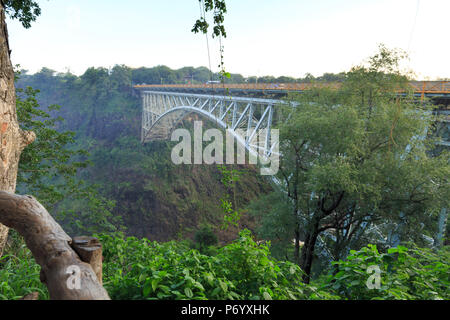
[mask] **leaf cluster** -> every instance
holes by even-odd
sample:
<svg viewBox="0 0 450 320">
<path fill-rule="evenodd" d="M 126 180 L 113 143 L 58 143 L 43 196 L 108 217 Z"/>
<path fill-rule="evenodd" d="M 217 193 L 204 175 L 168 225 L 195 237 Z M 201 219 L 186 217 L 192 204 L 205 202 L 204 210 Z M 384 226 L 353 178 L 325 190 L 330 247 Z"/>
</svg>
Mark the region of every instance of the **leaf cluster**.
<svg viewBox="0 0 450 320">
<path fill-rule="evenodd" d="M 402 246 L 388 249 L 386 253 L 380 253 L 376 245 L 369 245 L 358 251 L 352 250 L 346 259 L 334 262 L 338 270 L 334 275 L 330 275 L 321 288 L 323 290 L 330 290 L 345 299 L 374 299 L 389 300 L 393 299 L 408 300 L 448 300 L 450 296 L 448 291 L 449 281 L 450 252 L 448 247 L 435 251 L 425 248 L 420 248 L 410 243 L 409 248 Z M 366 283 L 369 275 L 367 268 L 372 265 L 378 266 L 380 270 L 381 284 L 380 288 L 369 289 Z"/>
<path fill-rule="evenodd" d="M 39 15 L 41 14 L 41 10 L 37 2 L 32 0 L 1 0 L 5 8 L 7 15 L 14 19 L 18 19 L 22 24 L 24 28 L 31 28 L 31 22 L 34 22 Z"/>
<path fill-rule="evenodd" d="M 203 16 L 197 19 L 191 31 L 195 33 L 200 32 L 206 34 L 208 33 L 209 24 L 206 20 L 205 13 L 211 11 L 213 12 L 213 29 L 212 36 L 221 36 L 226 37 L 226 32 L 223 24 L 224 20 L 224 15 L 227 11 L 225 0 L 199 0 L 200 6 L 203 11 Z"/>
</svg>

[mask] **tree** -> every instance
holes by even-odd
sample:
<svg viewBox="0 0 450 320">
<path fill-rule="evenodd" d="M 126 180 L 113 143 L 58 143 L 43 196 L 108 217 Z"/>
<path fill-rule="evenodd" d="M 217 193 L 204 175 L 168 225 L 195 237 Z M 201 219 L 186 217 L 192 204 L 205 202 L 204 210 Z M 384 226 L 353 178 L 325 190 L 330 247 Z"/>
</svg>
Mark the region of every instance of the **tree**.
<svg viewBox="0 0 450 320">
<path fill-rule="evenodd" d="M 109 299 L 108 295 L 90 264 L 83 262 L 79 255 L 71 245 L 72 240 L 53 219 L 39 202 L 30 196 L 19 196 L 14 194 L 16 186 L 19 159 L 23 149 L 35 139 L 36 135 L 32 132 L 23 131 L 19 126 L 16 110 L 16 98 L 14 84 L 14 72 L 11 64 L 7 30 L 5 19 L 5 11 L 13 18 L 18 18 L 26 29 L 41 11 L 35 2 L 27 0 L 0 1 L 0 89 L 2 93 L 0 104 L 0 144 L 1 148 L 0 153 L 0 220 L 0 252 L 2 252 L 8 232 L 8 226 L 16 229 L 24 238 L 27 245 L 41 268 L 41 279 L 47 286 L 52 299 Z M 68 287 L 67 282 L 69 276 L 67 272 L 68 268 L 77 275 L 79 281 L 84 285 L 72 290 Z M 98 256 L 95 263 L 99 263 Z"/>
<path fill-rule="evenodd" d="M 112 223 L 111 211 L 113 206 L 112 202 L 100 196 L 95 186 L 88 185 L 77 176 L 79 169 L 87 167 L 91 162 L 84 159 L 89 155 L 84 149 L 73 147 L 75 132 L 56 129 L 60 126 L 64 119 L 58 116 L 51 116 L 49 112 L 56 113 L 60 109 L 60 105 L 51 105 L 46 110 L 38 105 L 36 96 L 39 91 L 27 86 L 26 90 L 18 87 L 16 99 L 17 116 L 21 127 L 26 130 L 35 132 L 37 136 L 36 140 L 23 151 L 19 164 L 17 180 L 17 192 L 33 194 L 64 226 L 71 234 L 75 234 L 86 231 L 91 234 L 103 231 L 115 231 L 116 227 Z M 82 206 L 74 215 L 72 205 L 68 209 L 65 203 L 69 199 L 77 199 L 82 200 Z M 113 83 L 117 86 L 116 90 L 121 90 L 121 83 L 118 81 Z"/>
<path fill-rule="evenodd" d="M 401 240 L 417 239 L 424 226 L 430 225 L 441 208 L 447 206 L 449 197 L 448 179 L 449 173 L 448 152 L 433 158 L 428 153 L 434 142 L 432 138 L 425 135 L 433 120 L 432 114 L 417 104 L 407 90 L 407 78 L 397 70 L 401 55 L 380 45 L 380 51 L 369 59 L 368 64 L 355 67 L 348 73 L 341 89 L 335 90 L 320 88 L 293 98 L 299 103 L 293 110 L 286 106 L 287 120 L 280 125 L 280 151 L 282 155 L 278 177 L 282 183 L 282 190 L 289 198 L 293 220 L 295 224 L 293 236 L 295 240 L 294 259 L 306 273 L 304 281 L 309 282 L 317 242 L 320 236 L 329 235 L 335 259 L 345 256 L 349 249 L 369 234 L 368 230 L 375 225 L 403 226 L 403 230 L 396 230 Z M 398 90 L 404 90 L 404 97 L 398 95 Z M 300 239 L 304 242 L 300 252 Z M 384 232 L 393 231 L 385 227 Z"/>
<path fill-rule="evenodd" d="M 58 117 L 54 118 L 47 112 L 40 107 L 36 99 L 37 90 L 28 87 L 25 89 L 17 89 L 16 106 L 17 117 L 21 127 L 26 130 L 35 132 L 38 138 L 22 153 L 17 180 L 17 185 L 23 187 L 21 191 L 25 191 L 36 195 L 45 206 L 49 208 L 62 199 L 64 195 L 59 188 L 48 184 L 49 180 L 58 177 L 63 178 L 62 188 L 68 185 L 69 179 L 74 177 L 78 169 L 86 167 L 88 163 L 85 161 L 74 161 L 70 159 L 86 155 L 85 150 L 70 150 L 67 145 L 74 142 L 74 131 L 58 132 L 54 127 L 63 120 Z M 60 106 L 53 105 L 48 107 L 49 112 L 60 110 Z"/>
<path fill-rule="evenodd" d="M 27 28 L 31 20 L 32 22 L 39 13 L 38 9 L 32 10 L 36 4 L 29 1 L 12 1 L 0 2 L 0 89 L 2 93 L 0 101 L 0 123 L 1 147 L 0 154 L 1 158 L 0 165 L 0 190 L 5 190 L 10 192 L 14 192 L 16 187 L 17 172 L 20 155 L 23 149 L 35 139 L 35 134 L 32 132 L 27 132 L 20 129 L 17 119 L 16 110 L 16 99 L 14 85 L 14 74 L 10 59 L 10 50 L 8 42 L 8 35 L 5 20 L 5 12 L 14 18 L 19 19 Z M 0 256 L 1 256 L 8 234 L 8 229 L 4 226 L 0 224 Z"/>
</svg>

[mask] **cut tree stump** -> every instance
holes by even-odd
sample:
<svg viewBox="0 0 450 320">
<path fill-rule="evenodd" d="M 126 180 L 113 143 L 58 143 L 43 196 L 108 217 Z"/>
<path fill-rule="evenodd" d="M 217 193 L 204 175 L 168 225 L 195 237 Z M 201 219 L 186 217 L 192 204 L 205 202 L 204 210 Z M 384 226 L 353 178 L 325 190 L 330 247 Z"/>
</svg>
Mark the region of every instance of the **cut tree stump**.
<svg viewBox="0 0 450 320">
<path fill-rule="evenodd" d="M 101 283 L 101 253 L 101 245 L 92 239 L 76 240 L 75 246 L 76 250 L 71 247 L 72 240 L 39 202 L 31 196 L 23 196 L 0 190 L 0 223 L 16 230 L 23 236 L 27 246 L 31 251 L 36 261 L 41 267 L 41 279 L 47 286 L 51 299 L 66 300 L 108 300 L 111 299 Z"/>
<path fill-rule="evenodd" d="M 89 263 L 95 273 L 100 284 L 102 284 L 102 246 L 100 242 L 97 238 L 86 236 L 80 236 L 72 238 L 71 246 L 79 256 L 83 262 Z"/>
</svg>

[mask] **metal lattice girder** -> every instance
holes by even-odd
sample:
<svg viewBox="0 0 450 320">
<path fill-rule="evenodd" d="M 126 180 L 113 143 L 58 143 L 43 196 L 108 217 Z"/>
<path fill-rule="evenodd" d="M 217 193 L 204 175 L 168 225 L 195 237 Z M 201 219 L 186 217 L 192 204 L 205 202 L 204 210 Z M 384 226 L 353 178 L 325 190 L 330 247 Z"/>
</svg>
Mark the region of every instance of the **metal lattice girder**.
<svg viewBox="0 0 450 320">
<path fill-rule="evenodd" d="M 218 95 L 206 95 L 170 92 L 152 91 L 141 91 L 143 104 L 142 123 L 142 132 L 141 139 L 143 143 L 154 140 L 164 140 L 169 139 L 172 131 L 180 120 L 190 113 L 196 113 L 214 122 L 220 127 L 232 134 L 252 155 L 269 156 L 274 149 L 276 141 L 272 142 L 270 134 L 274 119 L 273 115 L 275 106 L 286 103 L 280 100 L 237 97 Z"/>
</svg>

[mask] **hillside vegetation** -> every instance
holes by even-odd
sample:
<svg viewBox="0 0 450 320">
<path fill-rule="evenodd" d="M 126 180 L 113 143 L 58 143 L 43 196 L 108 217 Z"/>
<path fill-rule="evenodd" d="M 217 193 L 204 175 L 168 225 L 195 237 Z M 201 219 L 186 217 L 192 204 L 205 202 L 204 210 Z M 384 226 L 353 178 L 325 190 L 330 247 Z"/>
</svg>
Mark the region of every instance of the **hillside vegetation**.
<svg viewBox="0 0 450 320">
<path fill-rule="evenodd" d="M 210 226 L 218 235 L 220 241 L 229 241 L 236 237 L 238 228 L 233 227 L 226 231 L 217 227 L 223 221 L 223 210 L 220 205 L 220 200 L 227 191 L 221 182 L 222 176 L 216 165 L 174 165 L 170 158 L 171 148 L 177 143 L 168 141 L 157 141 L 141 145 L 140 140 L 141 110 L 140 99 L 131 87 L 132 78 L 142 75 L 142 69 L 133 70 L 124 66 L 116 66 L 112 70 L 90 68 L 80 78 L 70 74 L 58 74 L 46 68 L 33 75 L 21 74 L 17 86 L 22 89 L 30 86 L 40 91 L 36 96 L 38 103 L 42 106 L 61 105 L 60 110 L 48 112 L 52 115 L 61 117 L 65 120 L 56 124 L 57 131 L 75 131 L 73 148 L 87 151 L 90 155 L 80 158 L 91 161 L 91 166 L 79 171 L 78 177 L 85 180 L 88 184 L 96 184 L 101 195 L 116 202 L 112 209 L 113 216 L 121 218 L 122 222 L 115 225 L 120 229 L 125 229 L 126 234 L 161 241 L 176 239 L 193 238 L 195 232 L 203 226 Z M 262 180 L 254 167 L 241 167 L 244 177 L 236 183 L 237 207 L 242 208 L 260 194 L 271 190 L 266 181 Z M 72 220 L 83 220 L 83 211 L 88 209 L 81 199 L 68 199 L 58 202 L 52 213 L 61 221 L 66 229 L 73 234 L 83 232 Z M 241 221 L 242 226 L 251 228 L 255 226 L 254 219 L 244 214 Z M 147 76 L 151 77 L 156 71 L 148 68 Z M 19 190 L 26 190 L 26 184 L 18 185 Z M 100 227 L 95 230 L 99 232 L 107 230 Z M 154 68 L 160 72 L 165 68 Z M 199 73 L 205 70 L 198 68 Z M 185 125 L 189 127 L 189 120 Z"/>
</svg>

